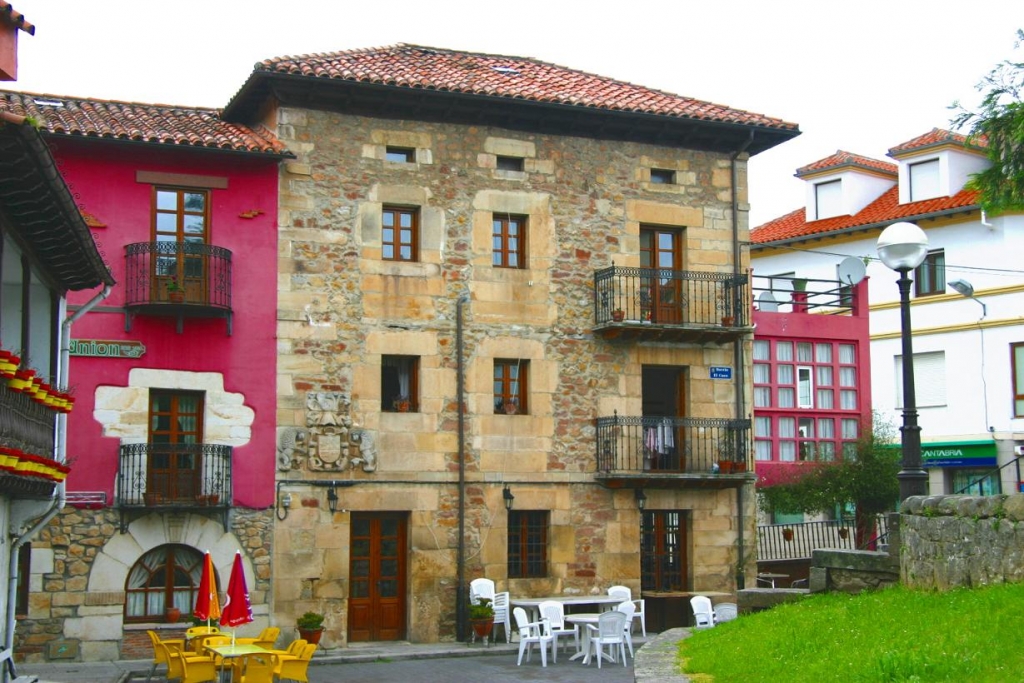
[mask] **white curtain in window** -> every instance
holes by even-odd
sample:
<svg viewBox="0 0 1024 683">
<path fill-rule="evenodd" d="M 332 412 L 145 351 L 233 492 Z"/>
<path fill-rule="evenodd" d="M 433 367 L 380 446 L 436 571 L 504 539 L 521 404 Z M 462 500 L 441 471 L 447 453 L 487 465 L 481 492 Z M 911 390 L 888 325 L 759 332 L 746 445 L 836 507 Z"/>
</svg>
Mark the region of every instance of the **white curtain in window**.
<svg viewBox="0 0 1024 683">
<path fill-rule="evenodd" d="M 776 360 L 781 361 L 793 361 L 793 350 L 791 342 L 776 342 Z"/>
<path fill-rule="evenodd" d="M 832 363 L 832 345 L 827 343 L 817 343 L 815 346 L 815 360 L 819 363 Z"/>
<path fill-rule="evenodd" d="M 771 391 L 770 387 L 754 387 L 754 407 L 762 408 L 771 407 Z"/>
<path fill-rule="evenodd" d="M 857 392 L 854 390 L 841 390 L 840 395 L 841 403 L 840 408 L 846 410 L 857 410 Z"/>
<path fill-rule="evenodd" d="M 808 363 L 812 362 L 812 345 L 809 343 L 797 343 L 797 361 L 801 363 Z"/>
<path fill-rule="evenodd" d="M 753 360 L 758 361 L 766 361 L 770 360 L 770 345 L 768 341 L 764 340 L 755 340 L 753 346 Z"/>
<path fill-rule="evenodd" d="M 762 363 L 755 363 L 753 366 L 753 380 L 754 384 L 770 384 L 770 365 Z"/>
<path fill-rule="evenodd" d="M 855 363 L 855 347 L 851 344 L 839 344 L 839 363 L 849 365 Z"/>
<path fill-rule="evenodd" d="M 818 386 L 831 386 L 833 383 L 833 368 L 829 366 L 818 366 L 816 369 L 816 379 Z"/>
<path fill-rule="evenodd" d="M 779 384 L 794 385 L 794 367 L 791 365 L 782 364 L 777 366 L 777 383 Z"/>
<path fill-rule="evenodd" d="M 778 391 L 778 407 L 783 408 L 791 408 L 795 407 L 795 391 L 791 388 L 780 388 Z"/>
<path fill-rule="evenodd" d="M 834 393 L 832 389 L 817 389 L 817 407 L 825 410 L 834 408 Z"/>
</svg>

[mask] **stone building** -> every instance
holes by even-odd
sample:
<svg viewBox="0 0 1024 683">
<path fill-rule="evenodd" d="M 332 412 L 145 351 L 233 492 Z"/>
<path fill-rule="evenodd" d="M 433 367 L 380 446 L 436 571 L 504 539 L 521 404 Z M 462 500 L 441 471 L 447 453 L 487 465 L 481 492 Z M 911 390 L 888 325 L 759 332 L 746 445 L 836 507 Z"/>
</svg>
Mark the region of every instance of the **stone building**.
<svg viewBox="0 0 1024 683">
<path fill-rule="evenodd" d="M 277 350 L 278 471 L 271 618 L 283 627 L 310 608 L 327 614 L 326 647 L 376 640 L 446 641 L 464 634 L 463 608 L 469 579 L 485 575 L 516 596 L 602 593 L 620 583 L 648 598 L 649 619 L 670 625 L 687 590 L 733 592 L 753 575 L 754 506 L 749 423 L 750 323 L 746 159 L 799 134 L 795 124 L 528 59 L 399 45 L 261 62 L 223 112 L 225 119 L 269 127 L 295 156 L 280 172 Z"/>
</svg>

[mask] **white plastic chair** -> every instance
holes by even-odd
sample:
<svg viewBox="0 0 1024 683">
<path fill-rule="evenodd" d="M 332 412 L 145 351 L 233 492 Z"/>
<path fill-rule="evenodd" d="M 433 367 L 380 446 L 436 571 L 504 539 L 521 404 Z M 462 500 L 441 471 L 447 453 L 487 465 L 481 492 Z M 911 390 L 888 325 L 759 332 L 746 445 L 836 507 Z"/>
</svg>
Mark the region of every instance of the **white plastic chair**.
<svg viewBox="0 0 1024 683">
<path fill-rule="evenodd" d="M 631 596 L 631 590 L 625 586 L 618 585 L 610 587 L 607 592 L 610 597 L 617 597 L 624 601 L 632 601 L 636 607 L 633 618 L 630 623 L 630 630 L 632 633 L 633 624 L 639 619 L 643 636 L 646 637 L 645 606 L 645 600 L 642 598 L 633 600 Z"/>
<path fill-rule="evenodd" d="M 736 603 L 720 603 L 714 606 L 713 614 L 715 623 L 719 623 L 736 619 L 738 614 L 738 609 Z"/>
<path fill-rule="evenodd" d="M 520 637 L 520 643 L 518 655 L 517 666 L 521 665 L 524 651 L 525 651 L 529 662 L 533 644 L 539 644 L 541 653 L 542 665 L 546 668 L 547 652 L 547 647 L 553 647 L 554 636 L 550 633 L 550 625 L 545 618 L 537 622 L 529 622 L 525 609 L 516 606 L 513 611 Z"/>
<path fill-rule="evenodd" d="M 695 620 L 695 626 L 697 629 L 710 628 L 714 627 L 715 621 L 711 600 L 705 596 L 693 596 L 690 601 Z"/>
<path fill-rule="evenodd" d="M 577 625 L 568 626 L 565 622 L 564 615 L 564 606 L 561 602 L 555 601 L 544 601 L 539 604 L 538 608 L 541 619 L 547 619 L 550 625 L 550 632 L 554 636 L 553 649 L 555 662 L 557 662 L 557 652 L 559 635 L 572 635 L 576 651 L 580 651 L 579 631 Z M 563 647 L 568 642 L 564 641 Z"/>
<path fill-rule="evenodd" d="M 503 625 L 507 643 L 511 643 L 511 628 L 510 597 L 509 592 L 500 592 L 495 594 L 491 604 L 494 611 L 494 625 L 492 631 L 492 641 L 496 641 L 495 635 L 498 625 Z"/>
<path fill-rule="evenodd" d="M 493 601 L 495 594 L 495 585 L 493 580 L 481 578 L 470 581 L 470 600 L 472 604 L 476 604 L 479 598 L 488 598 Z"/>
<path fill-rule="evenodd" d="M 631 629 L 633 617 L 636 609 L 635 602 L 628 600 L 619 604 L 616 609 L 626 615 L 626 619 L 624 629 L 624 637 L 631 657 L 635 658 L 631 634 Z"/>
<path fill-rule="evenodd" d="M 615 652 L 614 646 L 618 645 L 619 653 L 623 666 L 627 665 L 626 661 L 625 644 L 626 615 L 616 609 L 601 614 L 596 625 L 586 624 L 590 632 L 590 645 L 594 655 L 597 659 L 599 669 L 601 668 L 605 645 L 610 645 L 613 657 Z"/>
</svg>

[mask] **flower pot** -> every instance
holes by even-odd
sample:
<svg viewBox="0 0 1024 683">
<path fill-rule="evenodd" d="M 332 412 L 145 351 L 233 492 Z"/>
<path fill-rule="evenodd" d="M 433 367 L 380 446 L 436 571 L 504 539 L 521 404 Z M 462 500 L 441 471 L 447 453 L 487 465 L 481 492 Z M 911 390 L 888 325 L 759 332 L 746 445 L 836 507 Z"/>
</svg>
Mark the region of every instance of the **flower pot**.
<svg viewBox="0 0 1024 683">
<path fill-rule="evenodd" d="M 179 304 L 184 303 L 185 297 L 185 292 L 181 290 L 172 290 L 168 292 L 168 296 L 171 303 Z"/>
<path fill-rule="evenodd" d="M 722 316 L 721 323 L 723 327 L 729 327 L 733 326 L 735 320 L 734 316 Z"/>
<path fill-rule="evenodd" d="M 613 322 L 622 322 L 624 319 L 624 311 L 616 309 L 618 310 L 612 310 L 611 315 Z"/>
<path fill-rule="evenodd" d="M 505 413 L 510 415 L 517 414 L 518 410 L 518 405 L 514 402 L 506 402 L 503 407 Z"/>
<path fill-rule="evenodd" d="M 176 623 L 180 620 L 181 614 L 181 610 L 176 607 L 170 607 L 166 609 L 165 616 L 167 623 Z"/>
<path fill-rule="evenodd" d="M 486 639 L 491 633 L 493 629 L 494 617 L 483 619 L 471 619 L 470 623 L 476 636 L 482 639 Z"/>
<path fill-rule="evenodd" d="M 788 529 L 783 529 L 783 537 L 785 541 L 789 542 L 793 541 L 794 533 L 792 529 L 786 528 Z"/>
<path fill-rule="evenodd" d="M 396 400 L 393 404 L 394 409 L 398 412 L 409 412 L 411 408 L 411 402 L 407 400 Z"/>
<path fill-rule="evenodd" d="M 305 640 L 310 644 L 319 644 L 324 629 L 322 627 L 317 629 L 311 629 L 297 628 L 301 639 Z"/>
<path fill-rule="evenodd" d="M 843 539 L 847 538 L 849 534 L 849 530 L 846 528 L 840 528 L 838 531 L 838 535 Z"/>
<path fill-rule="evenodd" d="M 720 473 L 725 474 L 729 474 L 733 472 L 733 461 L 725 459 L 721 459 L 718 461 L 719 469 Z"/>
</svg>

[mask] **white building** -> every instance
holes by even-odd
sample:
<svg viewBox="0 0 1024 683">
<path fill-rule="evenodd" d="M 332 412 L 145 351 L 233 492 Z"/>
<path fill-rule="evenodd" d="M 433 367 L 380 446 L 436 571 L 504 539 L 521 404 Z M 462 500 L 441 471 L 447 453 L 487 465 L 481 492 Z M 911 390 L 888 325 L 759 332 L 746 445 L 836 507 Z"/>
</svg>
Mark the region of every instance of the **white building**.
<svg viewBox="0 0 1024 683">
<path fill-rule="evenodd" d="M 751 262 L 755 277 L 788 274 L 801 278 L 835 279 L 843 257 L 855 257 L 865 263 L 869 286 L 873 408 L 900 425 L 902 408 L 900 319 L 898 275 L 879 261 L 875 245 L 880 232 L 895 221 L 911 221 L 923 229 L 929 239 L 928 258 L 912 275 L 911 306 L 916 393 L 924 463 L 931 493 L 952 493 L 969 486 L 987 494 L 1019 490 L 1021 474 L 1016 458 L 1024 449 L 1024 212 L 987 217 L 977 203 L 976 193 L 962 189 L 971 175 L 988 165 L 983 148 L 968 143 L 962 135 L 938 129 L 888 150 L 895 164 L 841 152 L 797 170 L 797 176 L 806 182 L 806 206 L 752 230 Z M 1003 466 L 998 479 L 994 474 L 996 464 Z"/>
</svg>

